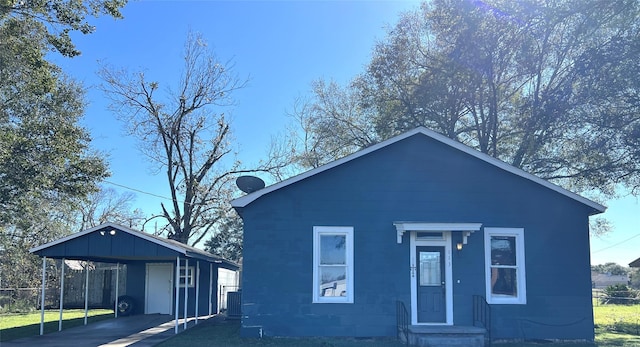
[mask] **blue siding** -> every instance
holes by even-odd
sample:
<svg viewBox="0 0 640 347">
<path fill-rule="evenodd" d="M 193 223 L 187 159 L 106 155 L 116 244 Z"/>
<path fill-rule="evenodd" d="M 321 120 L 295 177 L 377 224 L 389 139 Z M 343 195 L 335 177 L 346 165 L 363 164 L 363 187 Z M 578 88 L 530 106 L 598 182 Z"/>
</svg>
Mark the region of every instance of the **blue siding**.
<svg viewBox="0 0 640 347">
<path fill-rule="evenodd" d="M 200 262 L 200 283 L 198 305 L 198 313 L 200 316 L 207 315 L 209 311 L 209 282 L 210 274 L 208 262 Z M 196 286 L 187 288 L 188 294 L 188 309 L 187 309 L 189 317 L 195 316 Z M 212 312 L 216 314 L 217 304 L 217 267 L 214 266 L 213 274 L 212 301 Z M 179 317 L 184 318 L 184 288 L 181 286 L 179 296 Z M 193 266 L 195 271 L 196 261 L 190 259 L 189 266 Z M 183 259 L 180 266 L 184 266 L 184 261 Z M 175 289 L 173 297 L 175 303 Z"/>
<path fill-rule="evenodd" d="M 397 244 L 394 221 L 449 223 L 479 222 L 486 227 L 521 227 L 525 229 L 527 285 L 527 305 L 492 305 L 495 338 L 527 338 L 594 339 L 589 273 L 588 207 L 574 200 L 523 178 L 516 176 L 425 136 L 416 135 L 261 197 L 244 208 L 243 327 L 261 326 L 266 336 L 395 336 L 395 300 L 402 300 L 410 307 L 409 236 L 406 232 L 402 244 Z M 317 226 L 354 226 L 354 304 L 312 304 L 312 227 Z M 485 295 L 483 232 L 473 233 L 462 251 L 453 250 L 454 324 L 471 325 L 471 295 Z M 454 245 L 460 238 L 460 233 L 453 233 Z"/>
<path fill-rule="evenodd" d="M 109 261 L 109 259 L 120 258 L 118 259 L 155 258 L 157 257 L 169 259 L 174 259 L 178 253 L 170 249 L 125 232 L 118 232 L 114 235 L 105 234 L 101 235 L 99 231 L 95 231 L 84 236 L 68 240 L 62 243 L 49 247 L 38 252 L 40 256 L 51 256 L 70 259 L 90 259 L 98 261 Z"/>
<path fill-rule="evenodd" d="M 146 262 L 132 262 L 127 264 L 127 276 L 126 295 L 131 296 L 135 300 L 136 304 L 133 314 L 144 314 L 145 310 L 145 292 L 146 270 Z"/>
</svg>

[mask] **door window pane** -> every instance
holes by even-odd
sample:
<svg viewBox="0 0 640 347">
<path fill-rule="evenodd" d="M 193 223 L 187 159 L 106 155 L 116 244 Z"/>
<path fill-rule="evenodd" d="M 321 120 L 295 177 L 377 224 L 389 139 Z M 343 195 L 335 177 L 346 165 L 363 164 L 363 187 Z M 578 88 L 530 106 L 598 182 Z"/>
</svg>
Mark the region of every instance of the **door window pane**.
<svg viewBox="0 0 640 347">
<path fill-rule="evenodd" d="M 420 252 L 420 262 L 419 266 L 420 276 L 420 286 L 441 286 L 441 281 L 440 252 Z"/>
</svg>

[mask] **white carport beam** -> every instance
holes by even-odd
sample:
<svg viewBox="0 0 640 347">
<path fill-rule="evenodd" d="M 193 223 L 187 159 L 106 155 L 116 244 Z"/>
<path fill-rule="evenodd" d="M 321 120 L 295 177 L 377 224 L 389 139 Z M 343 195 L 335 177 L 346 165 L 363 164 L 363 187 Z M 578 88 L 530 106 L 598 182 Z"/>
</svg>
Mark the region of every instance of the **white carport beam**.
<svg viewBox="0 0 640 347">
<path fill-rule="evenodd" d="M 65 259 L 63 258 L 61 262 L 61 268 L 60 295 L 59 316 L 59 331 L 63 330 L 62 329 L 63 308 L 64 298 L 64 280 L 65 270 L 64 272 L 65 264 Z"/>
<path fill-rule="evenodd" d="M 115 318 L 119 317 L 118 316 L 118 307 L 119 287 L 119 262 L 117 263 L 116 272 L 116 279 L 115 298 L 114 310 L 115 312 Z"/>
<path fill-rule="evenodd" d="M 209 270 L 210 270 L 209 279 L 209 302 L 208 300 L 209 306 L 209 311 L 208 313 L 210 317 L 212 314 L 212 303 L 213 275 L 213 265 L 214 264 L 210 263 Z"/>
<path fill-rule="evenodd" d="M 198 322 L 199 312 L 198 308 L 199 302 L 199 295 L 200 275 L 200 261 L 196 261 L 196 275 L 195 279 L 196 283 L 195 284 L 196 288 L 195 295 L 195 323 L 197 326 Z"/>
<path fill-rule="evenodd" d="M 184 275 L 185 273 L 184 280 L 184 312 L 184 317 L 183 315 L 184 321 L 184 330 L 188 329 L 187 328 L 188 308 L 188 289 L 189 285 L 188 280 L 188 275 L 189 263 L 188 258 L 185 258 Z"/>
<path fill-rule="evenodd" d="M 179 255 L 176 259 L 175 285 L 175 299 L 174 303 L 175 309 L 175 320 L 174 333 L 177 334 L 178 332 L 178 325 L 179 316 L 178 318 L 179 310 L 179 288 L 180 260 Z"/>
<path fill-rule="evenodd" d="M 89 279 L 89 264 L 87 260 L 85 263 L 85 270 L 86 274 L 85 283 L 85 304 L 84 321 L 84 325 L 87 325 L 88 313 L 88 299 Z"/>
<path fill-rule="evenodd" d="M 45 299 L 45 295 L 46 273 L 46 256 L 43 256 L 42 263 L 42 280 L 41 301 L 41 312 L 40 331 L 40 335 L 43 335 L 44 329 L 44 321 Z"/>
</svg>

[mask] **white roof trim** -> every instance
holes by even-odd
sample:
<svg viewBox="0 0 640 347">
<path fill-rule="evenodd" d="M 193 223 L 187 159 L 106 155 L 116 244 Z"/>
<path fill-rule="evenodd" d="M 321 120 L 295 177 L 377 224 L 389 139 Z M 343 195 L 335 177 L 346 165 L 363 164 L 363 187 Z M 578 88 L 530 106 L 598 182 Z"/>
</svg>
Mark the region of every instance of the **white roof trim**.
<svg viewBox="0 0 640 347">
<path fill-rule="evenodd" d="M 244 207 L 264 195 L 333 168 L 405 139 L 417 134 L 421 134 L 475 157 L 506 171 L 532 181 L 586 205 L 601 213 L 605 211 L 606 207 L 600 204 L 579 195 L 506 163 L 502 161 L 424 127 L 420 127 L 379 143 L 332 162 L 277 183 L 231 201 L 232 206 L 238 208 Z"/>
<path fill-rule="evenodd" d="M 470 232 L 464 238 L 464 244 L 467 244 L 466 239 L 469 235 L 472 232 L 480 230 L 482 223 L 437 223 L 415 222 L 394 222 L 397 233 L 397 243 L 401 245 L 403 236 L 406 231 L 459 231 Z"/>
<path fill-rule="evenodd" d="M 30 253 L 32 253 L 57 245 L 65 242 L 91 233 L 100 230 L 109 227 L 122 231 L 141 238 L 164 247 L 186 255 L 187 249 L 185 248 L 179 247 L 167 242 L 158 239 L 139 231 L 114 223 L 105 223 L 65 237 L 39 246 L 29 249 Z"/>
</svg>

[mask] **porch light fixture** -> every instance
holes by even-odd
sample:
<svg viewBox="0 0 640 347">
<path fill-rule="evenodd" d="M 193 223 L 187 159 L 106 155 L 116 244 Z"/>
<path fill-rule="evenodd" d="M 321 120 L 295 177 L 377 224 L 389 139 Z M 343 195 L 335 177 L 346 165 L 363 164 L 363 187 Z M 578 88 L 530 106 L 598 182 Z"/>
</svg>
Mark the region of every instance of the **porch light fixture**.
<svg viewBox="0 0 640 347">
<path fill-rule="evenodd" d="M 456 245 L 456 249 L 459 251 L 461 251 L 463 247 L 463 243 L 459 242 Z"/>
<path fill-rule="evenodd" d="M 115 229 L 111 229 L 108 233 L 109 235 L 114 236 L 116 234 L 116 230 Z M 100 233 L 101 236 L 103 236 L 107 233 L 106 232 L 105 230 L 101 230 Z"/>
</svg>

